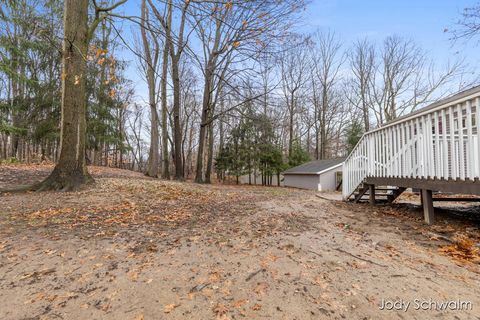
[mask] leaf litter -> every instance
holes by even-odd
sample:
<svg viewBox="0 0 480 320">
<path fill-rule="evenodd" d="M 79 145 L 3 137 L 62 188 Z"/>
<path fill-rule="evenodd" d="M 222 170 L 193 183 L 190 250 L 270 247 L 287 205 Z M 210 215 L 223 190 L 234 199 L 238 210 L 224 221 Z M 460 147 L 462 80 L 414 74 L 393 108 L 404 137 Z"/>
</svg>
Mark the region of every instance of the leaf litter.
<svg viewBox="0 0 480 320">
<path fill-rule="evenodd" d="M 445 264 L 445 255 L 457 262 L 474 262 L 478 257 L 478 242 L 475 227 L 451 222 L 441 226 L 425 227 L 412 209 L 400 207 L 378 207 L 373 211 L 366 206 L 331 202 L 317 198 L 313 192 L 289 189 L 214 185 L 210 186 L 154 180 L 137 173 L 107 168 L 91 167 L 91 171 L 97 180 L 95 185 L 77 193 L 36 193 L 3 195 L 0 214 L 0 302 L 13 295 L 21 297 L 21 305 L 0 303 L 0 318 L 53 317 L 59 315 L 77 318 L 134 319 L 151 319 L 153 314 L 175 319 L 298 318 L 379 318 L 377 303 L 381 297 L 406 286 L 427 296 L 435 295 L 448 285 L 452 293 L 479 303 L 478 273 L 466 274 L 454 264 Z M 0 184 L 15 180 L 19 183 L 48 174 L 49 166 L 27 167 L 0 168 L 8 178 L 0 178 Z M 437 275 L 429 280 L 424 273 Z"/>
</svg>

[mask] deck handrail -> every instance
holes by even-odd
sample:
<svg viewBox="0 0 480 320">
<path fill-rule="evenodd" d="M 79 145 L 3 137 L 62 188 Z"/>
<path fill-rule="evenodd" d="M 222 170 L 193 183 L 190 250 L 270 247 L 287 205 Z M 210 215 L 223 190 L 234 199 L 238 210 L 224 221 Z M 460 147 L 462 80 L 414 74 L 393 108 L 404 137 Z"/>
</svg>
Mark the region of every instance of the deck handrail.
<svg viewBox="0 0 480 320">
<path fill-rule="evenodd" d="M 451 97 L 365 133 L 345 160 L 343 168 L 343 196 L 346 201 L 367 177 L 389 178 L 448 179 L 473 180 L 480 178 L 480 132 L 479 128 L 480 120 L 480 87 L 476 87 Z"/>
</svg>

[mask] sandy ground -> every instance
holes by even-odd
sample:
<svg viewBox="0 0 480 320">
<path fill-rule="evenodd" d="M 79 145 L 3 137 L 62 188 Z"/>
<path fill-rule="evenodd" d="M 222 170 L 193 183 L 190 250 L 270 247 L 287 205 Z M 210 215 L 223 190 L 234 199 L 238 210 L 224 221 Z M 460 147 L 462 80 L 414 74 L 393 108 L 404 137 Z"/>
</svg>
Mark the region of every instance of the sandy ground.
<svg viewBox="0 0 480 320">
<path fill-rule="evenodd" d="M 290 189 L 241 186 L 206 186 L 146 179 L 139 174 L 114 169 L 92 168 L 97 184 L 77 193 L 37 193 L 0 195 L 0 319 L 327 319 L 480 319 L 480 266 L 477 258 L 480 235 L 477 222 L 442 213 L 436 226 L 427 227 L 422 223 L 422 210 L 406 205 L 380 206 L 358 205 L 323 199 L 312 192 Z M 30 183 L 48 174 L 50 167 L 0 167 L 0 186 Z M 475 244 L 467 253 L 453 250 L 455 238 L 461 236 Z M 404 302 L 403 310 L 380 310 L 385 301 Z M 439 310 L 438 302 L 463 301 L 456 307 L 464 310 Z"/>
</svg>

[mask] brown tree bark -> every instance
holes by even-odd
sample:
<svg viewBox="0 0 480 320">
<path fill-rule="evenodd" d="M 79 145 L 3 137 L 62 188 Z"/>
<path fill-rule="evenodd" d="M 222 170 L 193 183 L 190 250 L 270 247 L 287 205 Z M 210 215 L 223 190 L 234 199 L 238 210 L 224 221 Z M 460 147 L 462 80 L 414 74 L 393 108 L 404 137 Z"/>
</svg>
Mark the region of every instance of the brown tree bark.
<svg viewBox="0 0 480 320">
<path fill-rule="evenodd" d="M 209 113 L 211 98 L 211 91 L 210 86 L 211 82 L 209 74 L 212 75 L 212 73 L 208 70 L 211 69 L 207 67 L 205 81 L 203 96 L 202 111 L 200 127 L 198 151 L 197 155 L 196 170 L 195 183 L 204 183 L 203 169 L 204 165 L 204 153 L 208 126 L 207 121 L 209 118 Z"/>
<path fill-rule="evenodd" d="M 65 0 L 64 7 L 64 34 L 62 63 L 63 67 L 62 80 L 61 130 L 61 143 L 59 160 L 52 173 L 42 182 L 33 188 L 37 190 L 54 190 L 69 191 L 77 189 L 84 184 L 93 181 L 87 170 L 85 159 L 86 115 L 86 72 L 87 62 L 86 58 L 89 38 L 88 21 L 88 0 Z"/>
<path fill-rule="evenodd" d="M 172 59 L 172 75 L 174 96 L 173 101 L 173 117 L 174 141 L 175 179 L 180 180 L 184 179 L 183 173 L 182 144 L 182 133 L 180 121 L 180 109 L 181 105 L 180 88 L 180 78 L 179 74 L 178 61 L 173 64 L 173 56 Z"/>
<path fill-rule="evenodd" d="M 185 45 L 183 40 L 186 21 L 187 19 L 187 10 L 190 2 L 186 0 L 182 8 L 178 33 L 174 40 L 172 37 L 172 24 L 173 4 L 171 0 L 167 2 L 167 16 L 166 21 L 163 16 L 156 8 L 151 0 L 148 1 L 155 15 L 162 25 L 165 31 L 165 40 L 170 54 L 172 70 L 173 100 L 173 148 L 175 167 L 175 179 L 180 180 L 184 180 L 184 173 L 182 153 L 182 130 L 180 120 L 181 101 L 180 72 L 179 70 L 181 58 Z M 178 50 L 175 53 L 175 44 Z"/>
<path fill-rule="evenodd" d="M 167 42 L 165 44 L 163 54 L 162 76 L 161 79 L 161 93 L 162 123 L 162 145 L 163 147 L 162 152 L 163 156 L 162 177 L 165 179 L 170 179 L 169 164 L 168 139 L 168 121 L 167 88 L 168 64 L 169 51 Z"/>
<path fill-rule="evenodd" d="M 214 145 L 214 124 L 212 121 L 209 125 L 208 142 L 208 154 L 207 165 L 205 175 L 205 183 L 211 184 L 211 175 L 213 167 L 213 163 Z"/>
<path fill-rule="evenodd" d="M 147 19 L 147 13 L 146 0 L 142 0 L 141 7 L 142 12 L 141 33 L 144 49 L 146 68 L 146 77 L 148 88 L 150 112 L 151 114 L 151 121 L 150 144 L 148 165 L 146 175 L 152 177 L 158 177 L 159 159 L 159 122 L 156 101 L 156 91 L 155 71 L 157 60 L 156 58 L 152 58 L 150 45 L 146 33 L 145 22 Z M 158 50 L 157 46 L 154 50 Z M 157 52 L 156 56 L 158 56 Z"/>
</svg>

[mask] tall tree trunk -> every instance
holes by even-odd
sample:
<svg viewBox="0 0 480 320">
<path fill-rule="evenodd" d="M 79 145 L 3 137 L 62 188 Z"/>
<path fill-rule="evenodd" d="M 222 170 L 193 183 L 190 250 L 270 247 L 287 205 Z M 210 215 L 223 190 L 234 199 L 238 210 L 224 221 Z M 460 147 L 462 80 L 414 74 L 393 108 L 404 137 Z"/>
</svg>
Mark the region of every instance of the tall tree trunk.
<svg viewBox="0 0 480 320">
<path fill-rule="evenodd" d="M 218 148 L 219 152 L 222 152 L 224 147 L 224 126 L 223 122 L 224 120 L 222 115 L 218 120 L 219 122 L 219 144 Z M 223 96 L 222 99 L 220 101 L 220 113 L 223 114 L 224 110 L 224 101 Z M 218 177 L 217 175 L 217 179 L 222 180 L 224 180 L 224 170 L 220 171 L 220 176 Z"/>
<path fill-rule="evenodd" d="M 180 121 L 180 111 L 181 107 L 180 86 L 179 65 L 179 61 L 175 59 L 172 59 L 172 72 L 174 96 L 173 110 L 173 114 L 174 140 L 175 174 L 175 179 L 180 180 L 184 179 L 183 173 L 184 173 L 183 167 L 182 150 L 182 131 Z"/>
<path fill-rule="evenodd" d="M 148 87 L 151 118 L 151 124 L 150 145 L 148 165 L 146 175 L 152 177 L 158 177 L 159 157 L 159 122 L 156 104 L 156 96 L 155 92 L 156 88 L 155 73 L 155 67 L 152 57 L 149 43 L 146 32 L 145 23 L 147 16 L 146 0 L 142 0 L 141 8 L 142 12 L 141 35 L 144 48 L 146 67 L 146 78 Z"/>
<path fill-rule="evenodd" d="M 165 39 L 170 55 L 172 68 L 173 100 L 173 148 L 175 167 L 175 178 L 179 180 L 184 180 L 184 172 L 182 154 L 182 130 L 180 121 L 181 103 L 181 92 L 180 83 L 179 66 L 181 59 L 181 55 L 184 49 L 183 36 L 186 20 L 189 1 L 186 1 L 182 9 L 182 14 L 180 19 L 178 36 L 174 41 L 171 34 L 172 24 L 173 1 L 167 1 L 167 18 L 165 20 L 163 15 L 157 10 L 153 4 L 152 0 L 148 0 L 155 15 L 164 27 L 165 33 Z M 174 45 L 177 44 L 177 52 L 175 52 Z"/>
<path fill-rule="evenodd" d="M 38 190 L 45 190 L 49 189 L 67 191 L 74 190 L 86 183 L 93 181 L 87 170 L 85 159 L 86 115 L 86 77 L 88 38 L 88 0 L 64 0 L 64 34 L 62 66 L 63 64 L 62 83 L 61 132 L 60 153 L 59 160 L 52 173 L 42 182 L 34 188 Z"/>
<path fill-rule="evenodd" d="M 150 143 L 149 158 L 147 170 L 146 175 L 152 177 L 158 177 L 159 159 L 159 128 L 158 124 L 159 124 L 158 116 L 155 101 L 151 102 L 150 101 L 151 123 L 151 132 Z"/>
<path fill-rule="evenodd" d="M 190 177 L 193 171 L 192 162 L 192 152 L 193 146 L 192 148 L 193 143 L 194 133 L 194 123 L 192 120 L 192 122 L 189 129 L 188 140 L 187 155 L 186 160 L 188 164 L 188 170 L 186 174 L 188 178 L 189 177 Z"/>
<path fill-rule="evenodd" d="M 362 105 L 363 117 L 365 132 L 371 131 L 370 130 L 369 115 L 369 107 L 366 101 L 365 93 L 363 92 L 363 88 L 361 93 L 362 99 Z"/>
<path fill-rule="evenodd" d="M 207 113 L 208 111 L 204 109 L 202 113 L 199 136 L 199 142 L 197 158 L 196 165 L 196 171 L 195 182 L 199 183 L 203 183 L 204 182 L 203 175 L 203 164 L 204 150 L 207 127 L 204 123 L 207 119 Z"/>
<path fill-rule="evenodd" d="M 207 165 L 205 175 L 205 182 L 210 184 L 211 182 L 211 174 L 213 166 L 213 162 L 214 144 L 214 132 L 213 127 L 214 129 L 214 124 L 212 121 L 209 125 L 208 149 L 208 154 Z"/>
<path fill-rule="evenodd" d="M 200 183 L 204 183 L 203 171 L 204 161 L 204 152 L 206 140 L 206 135 L 208 127 L 207 122 L 209 118 L 210 114 L 211 93 L 211 85 L 213 74 L 211 63 L 208 63 L 205 74 L 205 80 L 203 96 L 201 121 L 200 125 L 199 142 L 197 159 L 196 168 L 196 173 L 195 182 Z"/>
<path fill-rule="evenodd" d="M 327 134 L 326 129 L 327 131 L 326 125 L 327 127 L 326 120 L 326 112 L 328 109 L 329 99 L 328 94 L 328 90 L 327 86 L 323 85 L 322 104 L 322 108 L 320 114 L 321 118 L 320 119 L 320 159 L 326 159 L 327 155 Z"/>
<path fill-rule="evenodd" d="M 168 64 L 168 45 L 166 42 L 163 52 L 163 59 L 161 83 L 161 90 L 162 126 L 162 143 L 163 147 L 162 152 L 163 156 L 162 177 L 165 179 L 170 179 L 169 164 L 168 139 L 168 121 L 167 88 Z"/>
<path fill-rule="evenodd" d="M 294 109 L 293 102 L 294 104 L 293 94 L 292 96 L 289 115 L 289 133 L 288 152 L 288 156 L 289 158 L 292 156 L 293 148 L 293 141 L 294 127 L 293 129 L 294 123 Z"/>
<path fill-rule="evenodd" d="M 21 104 L 19 90 L 20 92 L 20 81 L 14 77 L 10 80 L 11 86 L 10 93 L 11 91 L 10 102 L 11 106 L 12 126 L 17 129 L 19 120 L 18 110 L 20 102 Z M 15 158 L 17 157 L 17 151 L 19 142 L 19 138 L 18 133 L 14 132 L 11 136 L 10 143 L 10 157 Z M 12 49 L 11 56 L 11 69 L 15 72 L 21 72 L 18 68 L 19 63 L 21 63 L 17 54 Z M 17 36 L 16 31 L 16 27 L 14 33 L 15 38 L 14 43 L 15 48 L 18 48 Z"/>
<path fill-rule="evenodd" d="M 310 140 L 311 136 L 310 135 L 311 127 L 308 127 L 307 132 L 307 136 L 306 151 L 309 155 L 310 153 Z"/>
</svg>

